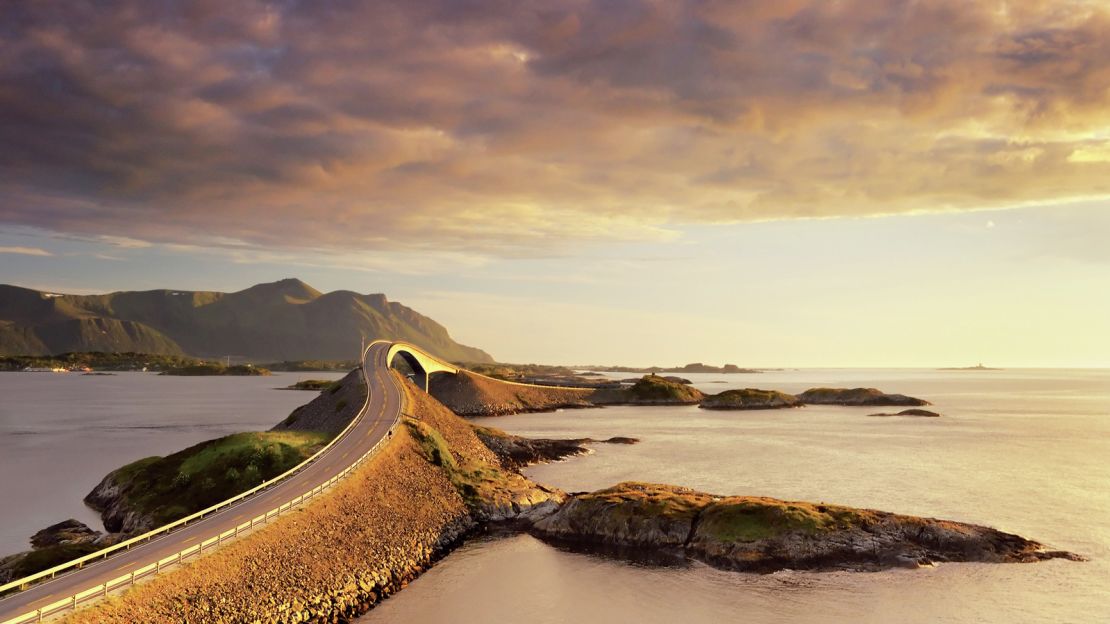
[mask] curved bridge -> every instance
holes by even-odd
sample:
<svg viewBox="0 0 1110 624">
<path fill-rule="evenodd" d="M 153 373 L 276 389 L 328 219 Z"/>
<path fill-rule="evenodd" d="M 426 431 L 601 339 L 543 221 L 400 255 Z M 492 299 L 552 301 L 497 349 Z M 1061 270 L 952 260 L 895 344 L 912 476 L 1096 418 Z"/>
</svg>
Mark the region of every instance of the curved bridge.
<svg viewBox="0 0 1110 624">
<path fill-rule="evenodd" d="M 415 382 L 427 392 L 431 374 L 438 372 L 457 373 L 459 369 L 452 365 L 430 355 L 411 344 L 400 342 L 393 342 L 387 353 L 387 363 L 392 364 L 395 357 L 400 356 L 416 374 Z"/>
<path fill-rule="evenodd" d="M 366 347 L 362 355 L 362 370 L 368 396 L 363 407 L 347 427 L 321 450 L 301 464 L 285 473 L 233 498 L 149 532 L 94 553 L 27 577 L 0 586 L 0 608 L 0 624 L 21 624 L 36 622 L 106 595 L 190 558 L 271 520 L 331 487 L 387 443 L 402 414 L 403 388 L 389 369 L 394 357 L 399 356 L 421 377 L 426 389 L 429 375 L 439 372 L 456 373 L 458 369 L 407 343 L 378 340 Z"/>
</svg>

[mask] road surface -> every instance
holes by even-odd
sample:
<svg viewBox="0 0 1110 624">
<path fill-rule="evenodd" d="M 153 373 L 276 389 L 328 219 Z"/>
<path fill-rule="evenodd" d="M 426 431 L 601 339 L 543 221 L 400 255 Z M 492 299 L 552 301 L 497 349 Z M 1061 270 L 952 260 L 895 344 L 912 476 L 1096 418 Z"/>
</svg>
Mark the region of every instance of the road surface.
<svg viewBox="0 0 1110 624">
<path fill-rule="evenodd" d="M 363 353 L 363 371 L 369 394 L 367 407 L 350 430 L 328 450 L 300 472 L 230 507 L 100 561 L 86 563 L 83 568 L 70 571 L 0 600 L 0 623 L 28 613 L 152 564 L 203 541 L 214 537 L 284 504 L 326 482 L 356 461 L 387 435 L 400 416 L 403 404 L 401 386 L 391 373 L 387 359 L 392 342 L 374 342 Z"/>
</svg>

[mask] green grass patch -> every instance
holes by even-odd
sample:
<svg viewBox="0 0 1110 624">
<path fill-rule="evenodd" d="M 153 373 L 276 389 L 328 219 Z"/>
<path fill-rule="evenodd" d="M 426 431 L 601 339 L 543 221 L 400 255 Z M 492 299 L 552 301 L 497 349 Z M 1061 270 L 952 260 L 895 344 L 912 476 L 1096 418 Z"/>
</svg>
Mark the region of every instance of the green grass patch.
<svg viewBox="0 0 1110 624">
<path fill-rule="evenodd" d="M 657 375 L 645 375 L 632 386 L 624 391 L 628 398 L 635 401 L 653 401 L 696 402 L 702 398 L 702 394 L 697 390 L 687 385 L 669 380 Z"/>
<path fill-rule="evenodd" d="M 220 502 L 281 474 L 307 459 L 327 442 L 328 436 L 319 432 L 271 431 L 240 433 L 205 442 L 165 457 L 149 457 L 120 468 L 115 472 L 118 482 L 123 483 L 127 503 L 136 510 L 155 517 L 158 523 L 170 522 Z"/>
<path fill-rule="evenodd" d="M 866 522 L 870 518 L 867 511 L 835 506 L 817 505 L 800 502 L 788 502 L 765 498 L 731 497 L 711 504 L 703 511 L 698 529 L 700 534 L 728 542 L 746 542 L 775 537 L 788 533 L 814 534 L 843 529 Z"/>
<path fill-rule="evenodd" d="M 287 388 L 289 389 L 311 391 L 327 391 L 332 394 L 338 391 L 341 387 L 341 383 L 337 381 L 314 379 L 309 379 L 296 382 Z"/>
<path fill-rule="evenodd" d="M 581 502 L 602 506 L 619 516 L 636 517 L 663 517 L 675 520 L 692 520 L 712 499 L 711 495 L 680 487 L 638 482 L 624 482 L 615 486 L 587 494 L 578 497 Z"/>
<path fill-rule="evenodd" d="M 520 488 L 524 480 L 518 475 L 504 470 L 498 466 L 464 457 L 460 457 L 453 453 L 448 443 L 437 430 L 423 422 L 406 418 L 405 422 L 412 432 L 420 447 L 425 459 L 444 470 L 450 480 L 467 504 L 473 506 L 483 502 L 488 502 L 511 497 L 511 492 Z"/>
</svg>

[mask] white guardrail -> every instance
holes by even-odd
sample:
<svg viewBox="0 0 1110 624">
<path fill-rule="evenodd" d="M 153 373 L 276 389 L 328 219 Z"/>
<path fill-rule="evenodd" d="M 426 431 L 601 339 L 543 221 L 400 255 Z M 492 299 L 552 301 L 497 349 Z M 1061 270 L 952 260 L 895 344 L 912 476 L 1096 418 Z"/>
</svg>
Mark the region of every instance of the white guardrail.
<svg viewBox="0 0 1110 624">
<path fill-rule="evenodd" d="M 41 621 L 45 618 L 76 607 L 84 602 L 105 596 L 110 592 L 133 584 L 138 580 L 161 572 L 163 568 L 177 564 L 254 528 L 290 510 L 333 486 L 381 448 L 391 438 L 387 435 L 342 471 L 324 483 L 262 514 L 171 555 L 121 576 L 21 615 L 4 621 L 0 624 L 24 624 Z M 370 384 L 369 373 L 363 365 L 363 374 L 367 390 L 366 400 L 360 411 L 342 431 L 316 453 L 288 471 L 220 503 L 143 534 L 98 551 L 0 586 L 0 594 L 16 588 L 25 589 L 36 581 L 57 576 L 59 572 L 82 568 L 85 563 L 108 558 L 111 554 L 149 541 L 154 537 L 167 533 L 188 523 L 227 509 L 235 504 L 296 474 L 315 461 L 345 436 L 366 414 L 370 401 Z M 375 344 L 388 341 L 377 340 L 367 346 L 367 350 Z M 400 414 L 390 429 L 400 421 Z"/>
</svg>

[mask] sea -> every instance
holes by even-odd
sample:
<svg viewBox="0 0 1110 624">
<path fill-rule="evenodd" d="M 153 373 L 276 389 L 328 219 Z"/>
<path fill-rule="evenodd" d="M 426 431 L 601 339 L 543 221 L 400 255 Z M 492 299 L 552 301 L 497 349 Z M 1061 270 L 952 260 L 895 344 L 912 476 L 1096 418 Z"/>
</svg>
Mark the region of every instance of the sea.
<svg viewBox="0 0 1110 624">
<path fill-rule="evenodd" d="M 110 471 L 146 456 L 164 456 L 198 443 L 237 432 L 271 429 L 294 409 L 312 399 L 316 393 L 281 389 L 303 379 L 339 379 L 342 373 L 275 373 L 271 376 L 233 377 L 197 377 L 163 376 L 150 372 L 122 372 L 110 375 L 85 375 L 80 373 L 0 372 L 0 557 L 30 548 L 29 536 L 48 525 L 74 518 L 97 530 L 104 530 L 99 514 L 84 505 L 82 500 Z"/>
<path fill-rule="evenodd" d="M 769 496 L 788 500 L 821 501 L 988 525 L 1086 556 L 1087 562 L 1055 560 L 1033 564 L 942 564 L 929 568 L 866 573 L 784 571 L 768 575 L 722 571 L 697 562 L 662 567 L 558 549 L 528 535 L 491 535 L 469 541 L 403 590 L 361 618 L 360 624 L 404 622 L 472 624 L 495 622 L 614 624 L 619 623 L 928 623 L 1110 623 L 1110 370 L 1022 370 L 980 371 L 809 369 L 730 375 L 685 375 L 707 394 L 745 386 L 797 393 L 812 387 L 870 387 L 929 399 L 940 418 L 868 417 L 891 408 L 816 406 L 784 410 L 729 412 L 686 407 L 613 407 L 479 419 L 477 423 L 532 437 L 638 437 L 642 442 L 632 446 L 595 444 L 592 454 L 526 469 L 532 479 L 570 492 L 594 490 L 628 480 L 677 484 L 712 493 Z"/>
<path fill-rule="evenodd" d="M 360 619 L 361 624 L 404 622 L 473 624 L 497 621 L 613 623 L 628 622 L 919 623 L 1110 623 L 1110 370 L 1050 370 L 794 369 L 753 374 L 685 374 L 705 393 L 747 387 L 799 392 L 811 387 L 871 387 L 928 399 L 942 418 L 869 417 L 888 408 L 819 406 L 773 411 L 720 412 L 690 407 L 612 407 L 478 419 L 478 423 L 533 437 L 637 437 L 636 446 L 594 444 L 592 454 L 528 468 L 526 473 L 536 481 L 572 492 L 592 490 L 629 480 L 671 483 L 714 493 L 752 495 L 841 504 L 988 525 L 1086 556 L 1087 562 L 1055 560 L 1033 564 L 941 564 L 930 568 L 865 573 L 784 571 L 766 575 L 723 571 L 695 562 L 663 565 L 609 558 L 556 548 L 528 535 L 497 533 L 474 537 L 396 595 Z M 111 469 L 146 456 L 167 454 L 203 440 L 239 431 L 267 429 L 312 395 L 278 389 L 301 379 L 340 377 L 321 373 L 276 374 L 272 377 L 162 377 L 144 372 L 102 377 L 44 373 L 0 373 L 0 554 L 27 549 L 27 538 L 40 527 L 73 517 L 99 529 L 97 516 L 79 501 Z"/>
</svg>

